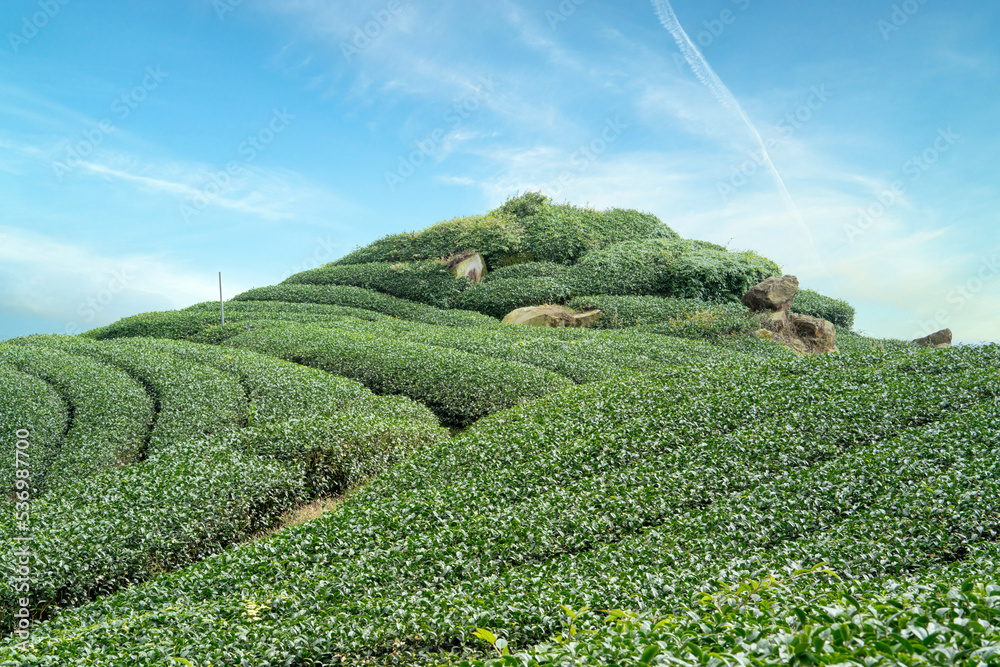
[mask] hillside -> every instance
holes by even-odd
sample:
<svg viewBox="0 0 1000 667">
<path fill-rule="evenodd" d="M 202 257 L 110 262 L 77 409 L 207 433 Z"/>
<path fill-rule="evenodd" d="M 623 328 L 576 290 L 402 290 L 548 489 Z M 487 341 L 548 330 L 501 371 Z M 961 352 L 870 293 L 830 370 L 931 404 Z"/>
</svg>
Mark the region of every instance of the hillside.
<svg viewBox="0 0 1000 667">
<path fill-rule="evenodd" d="M 29 336 L 0 343 L 0 424 L 4 432 L 3 592 L 0 665 L 557 665 L 998 664 L 1000 660 L 1000 345 L 930 349 L 855 333 L 851 305 L 803 288 L 791 308 L 836 324 L 838 352 L 804 357 L 752 334 L 760 325 L 738 300 L 750 287 L 782 270 L 767 258 L 680 236 L 653 215 L 622 209 L 593 211 L 526 193 L 489 212 L 385 237 L 330 264 L 242 294 L 225 304 L 227 324 L 219 326 L 218 302 L 129 317 L 79 336 Z M 605 313 L 595 328 L 540 328 L 499 322 L 512 309 L 546 302 Z M 454 257 L 480 252 L 488 272 L 479 284 L 451 275 Z M 336 508 L 309 522 L 288 526 L 288 512 L 314 501 L 344 495 Z"/>
</svg>

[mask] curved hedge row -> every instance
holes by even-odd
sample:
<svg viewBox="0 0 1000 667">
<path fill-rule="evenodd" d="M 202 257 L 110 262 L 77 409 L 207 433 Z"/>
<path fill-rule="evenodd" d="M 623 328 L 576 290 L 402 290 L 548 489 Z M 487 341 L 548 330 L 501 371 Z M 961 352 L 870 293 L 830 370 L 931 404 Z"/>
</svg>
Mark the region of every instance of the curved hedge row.
<svg viewBox="0 0 1000 667">
<path fill-rule="evenodd" d="M 217 438 L 209 441 L 186 441 L 165 443 L 145 461 L 114 470 L 103 471 L 40 498 L 31 506 L 31 600 L 36 620 L 166 572 L 204 559 L 273 525 L 282 513 L 308 499 L 296 472 L 244 453 Z M 19 610 L 14 549 L 21 548 L 5 537 L 0 542 L 0 573 L 4 584 L 0 599 L 0 632 L 11 629 L 14 612 Z"/>
<path fill-rule="evenodd" d="M 992 625 L 960 622 L 962 608 L 987 620 L 996 618 L 1000 523 L 999 418 L 1000 346 L 971 350 L 915 351 L 692 365 L 662 382 L 640 378 L 578 387 L 489 417 L 449 442 L 417 452 L 322 518 L 68 613 L 34 630 L 30 657 L 53 664 L 161 664 L 173 656 L 208 663 L 334 664 L 435 665 L 495 654 L 475 628 L 487 628 L 518 653 L 573 626 L 576 634 L 567 656 L 584 664 L 610 664 L 608 649 L 631 657 L 628 636 L 609 646 L 567 617 L 562 609 L 633 609 L 664 621 L 650 627 L 663 640 L 664 664 L 702 664 L 717 655 L 719 664 L 840 663 L 869 655 L 904 664 L 938 656 L 949 665 L 990 661 L 997 635 Z M 953 583 L 947 595 L 910 585 L 930 581 Z M 0 646 L 0 659 L 26 660 L 9 642 Z M 890 617 L 886 625 L 855 626 L 867 616 Z M 883 606 L 887 592 L 900 604 Z M 643 648 L 645 665 L 657 656 Z"/>
<path fill-rule="evenodd" d="M 167 340 L 147 341 L 151 348 L 171 353 L 182 358 L 213 366 L 240 379 L 249 400 L 249 421 L 251 426 L 311 417 L 327 417 L 347 411 L 370 417 L 402 415 L 411 420 L 437 425 L 435 416 L 422 404 L 403 397 L 390 401 L 375 395 L 363 385 L 350 379 L 247 350 Z"/>
<path fill-rule="evenodd" d="M 251 349 L 357 380 L 378 394 L 403 394 L 426 405 L 437 414 L 446 425 L 466 425 L 485 415 L 529 399 L 571 386 L 570 382 L 561 376 L 529 366 L 400 340 L 388 340 L 345 331 L 334 331 L 309 325 L 284 325 L 247 332 L 227 341 L 228 345 Z"/>
<path fill-rule="evenodd" d="M 0 424 L 0 457 L 0 495 L 5 503 L 18 498 L 15 494 L 25 490 L 32 499 L 44 488 L 44 479 L 61 446 L 64 433 L 70 424 L 68 409 L 56 391 L 43 380 L 19 371 L 4 363 L 0 363 Z M 30 488 L 15 489 L 18 469 L 28 470 Z M 18 449 L 16 445 L 21 439 L 18 433 L 28 430 L 27 449 Z"/>
<path fill-rule="evenodd" d="M 359 287 L 442 308 L 447 308 L 449 300 L 471 284 L 468 280 L 456 278 L 442 261 L 432 260 L 411 264 L 385 262 L 360 264 L 335 264 L 305 271 L 289 277 L 281 285 L 305 284 L 318 285 L 346 285 Z"/>
<path fill-rule="evenodd" d="M 469 288 L 450 300 L 450 305 L 454 308 L 475 311 L 499 319 L 518 308 L 549 303 L 563 303 L 571 297 L 570 289 L 557 279 L 545 277 L 530 277 L 526 278 L 513 278 L 484 282 Z"/>
<path fill-rule="evenodd" d="M 385 470 L 408 453 L 447 440 L 449 431 L 438 426 L 436 420 L 430 422 L 413 420 L 408 415 L 374 414 L 361 411 L 324 415 L 304 416 L 286 421 L 276 421 L 236 432 L 231 437 L 232 444 L 247 452 L 278 461 L 293 470 L 307 496 L 311 498 L 338 495 L 355 485 Z"/>
<path fill-rule="evenodd" d="M 216 369 L 194 362 L 183 360 L 172 354 L 156 350 L 157 341 L 134 338 L 99 341 L 76 337 L 53 335 L 35 335 L 8 341 L 18 344 L 53 348 L 72 354 L 88 356 L 120 368 L 146 386 L 156 401 L 158 411 L 148 445 L 152 449 L 189 438 L 245 425 L 247 417 L 247 398 L 238 380 Z"/>
<path fill-rule="evenodd" d="M 541 262 L 534 261 L 502 266 L 486 275 L 483 282 L 511 279 L 539 278 L 541 277 L 557 279 L 563 278 L 569 270 L 568 265 L 549 262 Z"/>
<path fill-rule="evenodd" d="M 824 296 L 812 290 L 807 289 L 803 290 L 800 289 L 796 295 L 790 310 L 793 312 L 825 319 L 840 327 L 851 329 L 854 323 L 855 309 L 845 301 Z"/>
<path fill-rule="evenodd" d="M 782 274 L 776 264 L 752 252 L 732 253 L 720 250 L 705 242 L 651 239 L 623 243 L 589 254 L 571 268 L 566 280 L 575 294 L 640 295 L 653 295 L 710 300 L 739 300 L 748 289 L 767 277 Z"/>
<path fill-rule="evenodd" d="M 295 303 L 300 302 L 345 306 L 355 309 L 373 311 L 396 318 L 447 326 L 466 327 L 493 323 L 490 319 L 470 313 L 436 307 L 358 287 L 342 285 L 282 284 L 276 286 L 252 289 L 235 297 L 235 301 L 279 301 Z"/>
<path fill-rule="evenodd" d="M 60 350 L 22 345 L 0 345 L 0 361 L 44 380 L 55 389 L 72 409 L 72 419 L 62 445 L 54 457 L 45 483 L 49 487 L 84 478 L 99 470 L 111 469 L 134 462 L 142 449 L 154 418 L 153 402 L 141 386 L 121 370 L 88 357 L 69 354 Z"/>
<path fill-rule="evenodd" d="M 616 329 L 643 325 L 664 323 L 673 318 L 684 318 L 712 307 L 711 303 L 696 299 L 675 298 L 645 295 L 639 296 L 625 296 L 599 295 L 574 297 L 566 304 L 569 308 L 579 311 L 598 309 L 602 311 L 603 316 L 594 326 L 598 328 Z"/>
</svg>

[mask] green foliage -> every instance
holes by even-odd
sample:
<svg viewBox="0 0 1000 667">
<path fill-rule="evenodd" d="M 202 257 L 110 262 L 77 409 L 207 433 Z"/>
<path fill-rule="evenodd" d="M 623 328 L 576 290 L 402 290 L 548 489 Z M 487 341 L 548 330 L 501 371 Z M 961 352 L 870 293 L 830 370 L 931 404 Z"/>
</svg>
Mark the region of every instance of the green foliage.
<svg viewBox="0 0 1000 667">
<path fill-rule="evenodd" d="M 439 664 L 495 658 L 509 664 L 780 664 L 799 662 L 896 664 L 952 655 L 947 664 L 989 664 L 997 643 L 997 565 L 1000 561 L 1000 437 L 992 426 L 1000 419 L 1000 346 L 930 351 L 903 349 L 796 359 L 698 358 L 657 379 L 637 377 L 579 386 L 491 415 L 447 442 L 420 448 L 322 518 L 64 613 L 34 630 L 29 657 L 67 665 L 161 664 L 172 655 L 205 665 L 238 659 L 248 664 Z M 10 643 L 0 646 L 0 662 L 29 659 Z"/>
<path fill-rule="evenodd" d="M 9 365 L 46 381 L 59 395 L 72 412 L 72 418 L 61 444 L 53 453 L 51 461 L 32 461 L 32 476 L 40 481 L 44 475 L 47 488 L 69 482 L 84 478 L 96 471 L 110 469 L 133 462 L 142 450 L 154 417 L 153 402 L 140 384 L 118 369 L 85 356 L 72 355 L 58 350 L 27 346 L 0 344 L 0 363 Z M 43 437 L 38 445 L 57 444 L 60 439 Z"/>
<path fill-rule="evenodd" d="M 36 496 L 43 487 L 43 480 L 59 450 L 69 419 L 67 407 L 53 388 L 39 378 L 21 372 L 6 364 L 4 358 L 0 357 L 0 438 L 0 497 L 3 501 L 0 505 L 6 514 L 9 509 L 5 504 L 12 499 L 23 501 L 17 494 L 26 493 L 28 499 Z M 19 454 L 16 445 L 25 430 L 28 431 L 27 450 L 22 446 Z M 29 479 L 17 485 L 17 469 L 28 470 Z"/>
<path fill-rule="evenodd" d="M 275 286 L 253 289 L 236 296 L 236 301 L 266 301 L 301 302 L 337 305 L 353 309 L 373 311 L 397 318 L 440 325 L 462 327 L 489 324 L 490 320 L 470 313 L 439 308 L 353 286 L 331 285 L 284 284 Z"/>
<path fill-rule="evenodd" d="M 345 265 L 378 262 L 407 262 L 447 258 L 462 251 L 479 252 L 491 267 L 498 258 L 518 251 L 524 245 L 524 228 L 506 215 L 489 214 L 459 217 L 437 223 L 419 232 L 391 235 L 379 240 L 364 248 L 360 248 L 336 261 L 336 265 Z"/>
<path fill-rule="evenodd" d="M 598 252 L 590 253 L 571 269 L 566 280 L 576 294 L 655 295 L 716 301 L 725 300 L 738 301 L 748 289 L 767 277 L 780 274 L 780 268 L 772 262 L 751 252 L 731 253 L 705 242 L 664 239 L 650 239 L 617 244 Z"/>
<path fill-rule="evenodd" d="M 484 282 L 469 288 L 451 300 L 451 306 L 455 308 L 475 311 L 499 319 L 517 308 L 548 303 L 563 303 L 571 296 L 569 288 L 557 279 L 545 277 L 529 277 L 525 278 L 511 278 Z"/>
<path fill-rule="evenodd" d="M 851 329 L 854 323 L 855 309 L 844 301 L 824 296 L 812 290 L 800 289 L 797 293 L 790 309 L 793 312 L 825 319 L 839 327 Z"/>
<path fill-rule="evenodd" d="M 36 335 L 8 341 L 12 343 L 50 348 L 78 355 L 88 356 L 121 369 L 144 385 L 157 402 L 157 412 L 148 445 L 152 449 L 189 438 L 245 425 L 247 416 L 247 398 L 239 382 L 221 371 L 157 350 L 157 342 L 138 338 L 98 341 L 77 337 L 50 335 Z"/>
<path fill-rule="evenodd" d="M 513 279 L 536 278 L 543 277 L 555 279 L 561 279 L 568 273 L 569 267 L 563 264 L 557 264 L 550 262 L 523 262 L 525 263 L 512 264 L 501 267 L 485 275 L 484 282 Z"/>
<path fill-rule="evenodd" d="M 315 285 L 348 285 L 373 290 L 401 298 L 419 302 L 442 308 L 447 308 L 449 299 L 458 294 L 470 284 L 468 280 L 455 278 L 443 262 L 436 259 L 412 264 L 383 262 L 379 263 L 329 265 L 295 274 L 284 281 L 282 285 L 306 284 Z"/>
<path fill-rule="evenodd" d="M 102 471 L 76 483 L 70 483 L 31 504 L 31 542 L 30 595 L 35 619 L 47 617 L 64 608 L 81 605 L 92 599 L 202 559 L 271 526 L 282 513 L 308 497 L 293 471 L 239 451 L 218 438 L 206 441 L 188 441 L 166 445 L 143 462 L 115 470 Z M 0 571 L 4 584 L 0 600 L 0 629 L 11 629 L 14 614 L 18 609 L 14 550 L 21 548 L 5 535 L 0 542 Z"/>
<path fill-rule="evenodd" d="M 522 401 L 565 388 L 571 383 L 558 375 L 525 365 L 402 340 L 394 340 L 346 331 L 335 332 L 316 326 L 276 326 L 248 332 L 227 341 L 229 345 L 251 349 L 357 380 L 378 394 L 403 394 L 428 406 L 447 425 L 463 426 L 491 413 Z"/>
<path fill-rule="evenodd" d="M 350 412 L 324 416 L 306 416 L 283 422 L 274 422 L 240 431 L 233 435 L 233 443 L 242 450 L 279 461 L 295 470 L 300 483 L 309 497 L 334 496 L 386 469 L 407 453 L 446 439 L 449 432 L 433 424 L 387 414 L 375 415 L 368 413 Z"/>
<path fill-rule="evenodd" d="M 610 209 L 604 212 L 565 204 L 553 204 L 549 198 L 539 193 L 528 192 L 508 199 L 502 206 L 486 215 L 465 216 L 437 223 L 421 231 L 387 236 L 336 261 L 337 266 L 378 263 L 413 262 L 445 258 L 464 251 L 480 252 L 490 270 L 512 263 L 536 260 L 564 264 L 574 262 L 588 252 L 619 242 L 649 238 L 677 238 L 677 234 L 653 215 L 626 209 Z M 382 289 L 390 294 L 418 300 L 413 297 Z M 369 287 L 358 282 L 340 283 Z"/>
<path fill-rule="evenodd" d="M 598 309 L 602 311 L 604 317 L 596 323 L 595 327 L 613 329 L 652 324 L 661 324 L 676 318 L 685 318 L 705 310 L 712 308 L 712 304 L 698 299 L 691 299 L 651 296 L 623 296 L 601 295 L 575 297 L 566 304 L 569 308 L 579 311 Z"/>
</svg>

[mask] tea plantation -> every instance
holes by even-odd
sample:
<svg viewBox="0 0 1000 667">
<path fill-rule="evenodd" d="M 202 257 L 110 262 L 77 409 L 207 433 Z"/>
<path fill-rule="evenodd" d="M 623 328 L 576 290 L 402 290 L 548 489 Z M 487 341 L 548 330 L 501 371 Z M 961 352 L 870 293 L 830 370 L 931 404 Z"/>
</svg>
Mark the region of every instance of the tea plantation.
<svg viewBox="0 0 1000 667">
<path fill-rule="evenodd" d="M 649 214 L 558 205 L 529 192 L 491 212 L 387 237 L 334 263 L 240 295 L 226 304 L 227 325 L 218 325 L 218 303 L 137 315 L 79 336 L 30 336 L 0 343 L 3 515 L 0 665 L 183 665 L 187 666 L 396 665 L 1000 665 L 1000 345 L 930 349 L 852 332 L 854 310 L 845 302 L 803 289 L 792 308 L 837 324 L 839 352 L 803 358 L 758 337 L 737 298 L 744 289 L 781 269 L 758 255 L 685 240 Z M 506 307 L 553 301 L 606 313 L 595 329 L 522 327 L 498 322 Z M 450 254 L 481 251 L 491 271 L 479 286 L 447 273 Z M 311 521 L 283 526 L 289 509 L 343 494 L 336 508 Z M 30 535 L 30 564 L 22 571 L 17 536 Z M 28 467 L 14 456 L 18 437 L 28 443 Z"/>
</svg>

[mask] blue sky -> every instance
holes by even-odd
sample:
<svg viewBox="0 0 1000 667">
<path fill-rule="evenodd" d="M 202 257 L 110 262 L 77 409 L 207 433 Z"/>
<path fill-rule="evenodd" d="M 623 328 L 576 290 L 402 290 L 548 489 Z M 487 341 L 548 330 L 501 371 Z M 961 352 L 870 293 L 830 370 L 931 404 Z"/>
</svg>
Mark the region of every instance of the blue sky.
<svg viewBox="0 0 1000 667">
<path fill-rule="evenodd" d="M 802 285 L 849 301 L 858 309 L 857 328 L 879 336 L 911 338 L 948 326 L 960 341 L 1000 340 L 1000 192 L 996 157 L 1000 154 L 1000 5 L 966 0 L 860 1 L 674 0 L 675 26 L 662 21 L 664 0 L 462 1 L 178 0 L 132 3 L 97 0 L 7 0 L 0 13 L 0 339 L 28 333 L 82 331 L 137 312 L 177 308 L 217 297 L 217 271 L 223 272 L 227 297 L 331 260 L 386 233 L 417 229 L 456 215 L 486 212 L 517 191 L 543 189 L 558 201 L 649 210 L 686 236 L 759 251 L 799 277 Z"/>
</svg>

